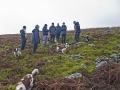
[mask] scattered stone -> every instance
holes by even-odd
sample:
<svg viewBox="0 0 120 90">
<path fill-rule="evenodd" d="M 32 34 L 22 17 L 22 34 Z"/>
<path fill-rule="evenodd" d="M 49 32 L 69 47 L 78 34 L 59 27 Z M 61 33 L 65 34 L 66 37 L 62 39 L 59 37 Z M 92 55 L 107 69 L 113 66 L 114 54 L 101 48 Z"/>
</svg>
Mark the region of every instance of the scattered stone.
<svg viewBox="0 0 120 90">
<path fill-rule="evenodd" d="M 102 56 L 102 59 L 107 59 L 105 60 L 110 59 L 106 56 Z"/>
<path fill-rule="evenodd" d="M 49 63 L 52 61 L 48 60 L 46 61 Z"/>
<path fill-rule="evenodd" d="M 81 67 L 86 68 L 86 66 L 83 62 L 80 66 L 83 66 Z"/>
<path fill-rule="evenodd" d="M 109 33 L 109 32 L 113 32 L 115 31 L 110 28 L 108 28 L 104 30 L 104 32 Z"/>
<path fill-rule="evenodd" d="M 96 67 L 97 67 L 101 60 L 98 58 L 97 57 L 95 61 Z"/>
<path fill-rule="evenodd" d="M 99 63 L 97 63 L 96 67 L 99 67 L 106 63 L 107 63 L 107 61 L 103 61 Z"/>
<path fill-rule="evenodd" d="M 118 44 L 118 50 L 120 50 L 120 41 Z"/>
<path fill-rule="evenodd" d="M 75 73 L 73 74 L 72 74 L 68 76 L 64 77 L 66 78 L 73 79 L 82 77 L 82 74 L 80 73 Z"/>
<path fill-rule="evenodd" d="M 118 62 L 117 55 L 114 53 L 113 52 L 110 56 L 110 58 L 114 59 L 115 62 Z"/>
<path fill-rule="evenodd" d="M 101 60 L 98 58 L 97 57 L 95 61 L 99 63 Z"/>
<path fill-rule="evenodd" d="M 82 56 L 79 54 L 75 55 L 71 55 L 72 59 L 76 60 L 79 59 L 84 59 L 84 56 Z"/>
<path fill-rule="evenodd" d="M 50 46 L 48 47 L 51 49 L 54 47 Z"/>
<path fill-rule="evenodd" d="M 86 37 L 80 37 L 80 42 L 88 42 L 89 41 L 89 37 L 88 36 Z"/>
<path fill-rule="evenodd" d="M 88 44 L 88 46 L 92 46 L 91 47 L 96 45 L 92 44 L 94 43 L 90 44 Z"/>
<path fill-rule="evenodd" d="M 102 61 L 98 58 L 97 57 L 95 61 L 96 67 L 99 67 L 105 63 L 107 63 L 107 61 Z"/>
<path fill-rule="evenodd" d="M 74 44 L 76 42 L 73 40 L 71 40 L 67 43 L 70 45 Z"/>
<path fill-rule="evenodd" d="M 113 62 L 120 63 L 120 53 L 118 53 L 118 55 L 114 53 L 113 52 L 110 56 L 110 57 L 103 56 L 101 61 L 98 57 L 95 61 L 96 67 L 98 67 L 104 64 L 105 63 L 109 62 Z"/>
</svg>

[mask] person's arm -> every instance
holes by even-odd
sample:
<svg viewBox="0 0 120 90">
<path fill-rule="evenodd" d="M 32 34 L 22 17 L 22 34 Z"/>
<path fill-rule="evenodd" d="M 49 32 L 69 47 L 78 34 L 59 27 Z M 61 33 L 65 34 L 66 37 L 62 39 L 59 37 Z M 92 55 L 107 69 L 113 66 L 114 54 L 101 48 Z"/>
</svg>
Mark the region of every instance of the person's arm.
<svg viewBox="0 0 120 90">
<path fill-rule="evenodd" d="M 20 32 L 22 37 L 25 37 L 25 33 L 22 29 Z"/>
<path fill-rule="evenodd" d="M 74 26 L 75 31 L 77 31 L 77 25 Z"/>
<path fill-rule="evenodd" d="M 61 31 L 63 31 L 63 27 L 61 25 Z"/>
<path fill-rule="evenodd" d="M 60 30 L 61 33 L 61 27 L 59 28 Z"/>
<path fill-rule="evenodd" d="M 49 27 L 49 33 L 51 33 L 51 27 Z"/>
<path fill-rule="evenodd" d="M 55 34 L 57 31 L 56 30 L 56 26 L 55 29 Z"/>
<path fill-rule="evenodd" d="M 47 31 L 49 32 L 48 28 Z"/>
</svg>

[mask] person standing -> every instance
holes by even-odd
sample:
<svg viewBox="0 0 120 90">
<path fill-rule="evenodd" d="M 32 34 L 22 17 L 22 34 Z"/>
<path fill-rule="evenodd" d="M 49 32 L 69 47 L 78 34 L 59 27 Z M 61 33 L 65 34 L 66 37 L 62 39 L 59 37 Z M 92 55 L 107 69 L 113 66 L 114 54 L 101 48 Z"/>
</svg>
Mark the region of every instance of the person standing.
<svg viewBox="0 0 120 90">
<path fill-rule="evenodd" d="M 39 43 L 40 45 L 40 41 L 39 30 L 39 25 L 37 25 L 36 24 L 35 29 L 32 30 L 32 39 L 33 49 L 33 53 L 35 53 L 38 46 Z"/>
<path fill-rule="evenodd" d="M 43 46 L 46 46 L 46 44 L 48 40 L 48 37 L 47 39 L 48 35 L 48 31 L 49 31 L 47 28 L 47 24 L 45 24 L 42 30 L 43 34 Z"/>
<path fill-rule="evenodd" d="M 59 40 L 61 31 L 61 26 L 60 28 L 59 23 L 57 23 L 56 30 L 56 36 L 57 42 Z"/>
<path fill-rule="evenodd" d="M 75 33 L 75 38 L 76 42 L 79 42 L 80 34 L 81 33 L 80 26 L 79 22 L 73 21 Z"/>
<path fill-rule="evenodd" d="M 53 22 L 49 29 L 50 37 L 50 41 L 51 43 L 55 42 L 55 40 L 56 28 L 54 25 L 54 24 Z"/>
<path fill-rule="evenodd" d="M 24 50 L 26 44 L 27 36 L 26 30 L 26 26 L 23 26 L 23 29 L 20 30 L 21 36 L 21 50 Z"/>
<path fill-rule="evenodd" d="M 66 26 L 64 21 L 62 27 L 61 25 L 61 30 L 62 40 L 62 44 L 65 44 L 66 42 L 66 36 L 67 26 Z"/>
</svg>

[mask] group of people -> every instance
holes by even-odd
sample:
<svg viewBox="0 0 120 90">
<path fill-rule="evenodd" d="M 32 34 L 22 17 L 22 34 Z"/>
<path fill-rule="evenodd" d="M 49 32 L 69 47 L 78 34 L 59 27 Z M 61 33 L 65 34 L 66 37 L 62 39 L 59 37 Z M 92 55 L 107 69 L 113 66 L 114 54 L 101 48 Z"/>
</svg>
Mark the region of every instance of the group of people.
<svg viewBox="0 0 120 90">
<path fill-rule="evenodd" d="M 42 30 L 43 36 L 43 46 L 46 46 L 46 44 L 48 40 L 48 32 L 50 35 L 50 43 L 54 43 L 56 38 L 56 41 L 60 39 L 60 33 L 62 36 L 62 43 L 65 43 L 66 41 L 66 35 L 67 27 L 63 21 L 62 27 L 61 25 L 60 27 L 58 22 L 56 27 L 55 27 L 53 22 L 52 24 L 49 28 L 48 30 L 47 28 L 47 24 L 45 24 Z"/>
<path fill-rule="evenodd" d="M 43 41 L 43 46 L 46 46 L 48 40 L 50 40 L 50 43 L 54 43 L 56 38 L 56 41 L 60 39 L 60 34 L 62 39 L 62 44 L 66 43 L 67 25 L 66 27 L 65 22 L 63 22 L 61 27 L 58 22 L 56 27 L 53 22 L 50 27 L 49 26 L 49 30 L 47 26 L 49 25 L 45 24 L 42 29 Z M 38 46 L 38 44 L 40 44 L 39 28 L 39 25 L 36 25 L 34 29 L 32 31 L 32 38 L 31 42 L 33 45 L 33 53 L 35 53 Z M 21 36 L 21 50 L 24 50 L 26 44 L 27 36 L 26 30 L 26 26 L 23 26 L 23 29 L 20 30 Z M 75 39 L 77 43 L 79 40 L 81 29 L 80 31 L 80 26 L 79 22 L 73 21 L 75 33 Z M 50 34 L 50 39 L 48 39 L 48 35 Z"/>
</svg>

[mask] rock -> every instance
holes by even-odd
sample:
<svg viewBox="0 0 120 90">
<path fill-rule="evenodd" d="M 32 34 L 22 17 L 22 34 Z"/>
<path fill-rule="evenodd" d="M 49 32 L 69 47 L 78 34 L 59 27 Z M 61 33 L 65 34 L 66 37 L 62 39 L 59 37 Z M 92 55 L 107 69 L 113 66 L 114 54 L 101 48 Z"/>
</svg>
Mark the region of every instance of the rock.
<svg viewBox="0 0 120 90">
<path fill-rule="evenodd" d="M 92 46 L 91 47 L 96 45 L 92 44 L 88 44 L 88 46 Z"/>
<path fill-rule="evenodd" d="M 49 63 L 52 61 L 48 60 L 46 61 Z"/>
<path fill-rule="evenodd" d="M 83 66 L 81 67 L 86 68 L 86 66 L 83 62 L 80 66 Z"/>
<path fill-rule="evenodd" d="M 120 50 L 120 41 L 118 44 L 118 50 Z"/>
<path fill-rule="evenodd" d="M 109 56 L 112 58 L 116 57 L 118 56 L 114 53 L 113 53 Z"/>
<path fill-rule="evenodd" d="M 96 67 L 98 67 L 104 64 L 104 63 L 108 63 L 106 61 L 102 61 L 98 58 L 97 57 L 95 61 Z"/>
<path fill-rule="evenodd" d="M 54 47 L 50 46 L 48 47 L 51 49 Z"/>
<path fill-rule="evenodd" d="M 99 63 L 95 66 L 98 67 L 99 67 L 104 64 L 108 62 L 105 61 L 103 61 Z"/>
<path fill-rule="evenodd" d="M 74 44 L 76 42 L 72 40 L 71 40 L 67 43 L 70 45 Z"/>
<path fill-rule="evenodd" d="M 109 32 L 113 32 L 115 31 L 110 28 L 108 28 L 105 30 L 103 31 L 107 33 Z"/>
<path fill-rule="evenodd" d="M 79 59 L 84 59 L 84 56 L 82 56 L 79 54 L 77 55 L 71 55 L 71 56 L 74 60 Z"/>
<path fill-rule="evenodd" d="M 95 62 L 101 63 L 99 62 L 102 61 L 98 58 L 96 58 Z"/>
<path fill-rule="evenodd" d="M 114 59 L 115 62 L 118 62 L 117 55 L 114 53 L 113 53 L 109 56 L 113 59 Z"/>
<path fill-rule="evenodd" d="M 64 77 L 66 78 L 73 79 L 82 77 L 82 74 L 80 73 L 75 73 L 73 74 L 72 74 L 68 76 Z"/>
</svg>

